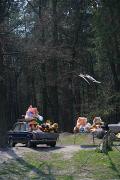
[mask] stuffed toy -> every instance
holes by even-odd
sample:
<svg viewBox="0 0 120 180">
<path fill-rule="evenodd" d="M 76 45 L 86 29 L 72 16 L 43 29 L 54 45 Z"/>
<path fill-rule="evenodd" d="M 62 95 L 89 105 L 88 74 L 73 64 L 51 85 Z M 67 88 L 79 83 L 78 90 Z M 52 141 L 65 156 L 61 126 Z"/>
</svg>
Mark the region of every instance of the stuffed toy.
<svg viewBox="0 0 120 180">
<path fill-rule="evenodd" d="M 52 127 L 54 130 L 54 132 L 58 132 L 58 126 L 59 128 L 58 123 L 54 123 L 52 126 Z"/>
<path fill-rule="evenodd" d="M 48 125 L 45 123 L 41 125 L 41 130 L 44 132 L 49 132 L 49 125 Z"/>
<path fill-rule="evenodd" d="M 52 123 L 52 121 L 48 120 L 43 124 L 41 126 L 41 130 L 44 132 L 58 132 L 58 123 Z"/>
<path fill-rule="evenodd" d="M 104 123 L 101 119 L 100 117 L 95 117 L 93 120 L 93 125 L 92 123 L 91 130 L 92 132 L 97 131 L 95 130 L 101 128 L 101 127 Z"/>
<path fill-rule="evenodd" d="M 52 132 L 56 132 L 57 134 L 58 130 L 58 123 L 54 123 L 49 127 L 51 133 Z"/>
<path fill-rule="evenodd" d="M 31 121 L 32 119 L 36 119 L 37 123 L 40 125 L 41 125 L 43 121 L 43 117 L 39 115 L 39 113 L 36 107 L 33 108 L 31 104 L 26 112 L 25 119 L 27 121 Z"/>
<path fill-rule="evenodd" d="M 34 114 L 32 110 L 33 109 L 32 106 L 31 104 L 26 112 L 25 119 L 26 120 L 28 121 L 33 119 L 33 116 Z"/>
<path fill-rule="evenodd" d="M 74 128 L 74 132 L 77 132 L 75 133 L 79 132 L 83 132 L 85 129 L 86 124 L 87 126 L 87 118 L 83 117 L 79 117 L 77 120 L 76 126 Z"/>
<path fill-rule="evenodd" d="M 95 117 L 93 120 L 93 125 L 103 125 L 103 123 L 100 117 Z"/>
<path fill-rule="evenodd" d="M 41 125 L 43 122 L 43 117 L 38 114 L 34 115 L 36 116 L 33 116 L 36 120 L 39 125 Z"/>
<path fill-rule="evenodd" d="M 30 131 L 37 130 L 37 125 L 38 125 L 36 121 L 37 120 L 31 120 L 29 123 Z"/>
<path fill-rule="evenodd" d="M 91 124 L 89 123 L 87 123 L 84 128 L 85 133 L 86 132 L 90 132 L 91 126 Z"/>
</svg>

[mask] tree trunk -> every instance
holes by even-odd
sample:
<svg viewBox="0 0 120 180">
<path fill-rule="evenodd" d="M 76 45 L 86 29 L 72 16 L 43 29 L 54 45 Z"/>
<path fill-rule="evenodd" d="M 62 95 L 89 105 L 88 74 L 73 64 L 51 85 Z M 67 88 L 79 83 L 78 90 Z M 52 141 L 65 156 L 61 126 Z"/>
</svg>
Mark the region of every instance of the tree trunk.
<svg viewBox="0 0 120 180">
<path fill-rule="evenodd" d="M 42 0 L 39 0 L 39 24 L 41 32 L 40 31 L 41 37 L 41 44 L 44 45 L 45 43 L 45 30 L 44 23 L 42 15 Z"/>
<path fill-rule="evenodd" d="M 53 46 L 57 45 L 58 43 L 58 28 L 57 15 L 57 0 L 52 0 L 53 14 Z"/>
<path fill-rule="evenodd" d="M 6 103 L 7 105 L 6 100 L 7 102 L 6 93 L 6 82 L 4 76 L 5 78 L 4 72 L 3 57 L 3 53 L 2 55 L 3 51 L 2 42 L 0 38 L 0 77 L 4 79 L 1 79 L 0 82 L 0 147 L 4 147 L 6 144 L 6 142 L 7 138 L 6 140 L 7 128 L 7 119 L 6 115 L 7 111 L 6 107 L 7 109 Z"/>
<path fill-rule="evenodd" d="M 113 53 L 115 54 L 111 55 L 115 57 L 113 59 L 109 61 L 111 69 L 112 75 L 113 75 L 114 85 L 116 91 L 119 92 L 120 88 L 120 82 L 119 77 L 120 73 L 120 69 L 118 70 L 119 65 L 120 67 L 118 60 L 119 62 L 120 57 L 119 42 L 119 40 L 118 40 L 116 32 L 113 31 L 111 39 L 111 41 L 113 44 Z M 112 6 L 109 5 L 109 9 L 110 13 L 109 14 L 111 21 L 112 25 L 114 26 L 115 24 L 115 26 L 117 25 L 113 22 L 115 22 L 114 11 L 113 12 Z M 117 60 L 117 63 L 114 62 Z M 118 19 L 118 23 L 119 25 L 119 21 Z"/>
<path fill-rule="evenodd" d="M 57 83 L 58 79 L 58 61 L 57 63 L 58 59 L 54 56 L 53 57 L 52 63 L 53 75 L 53 83 L 54 81 L 53 85 L 51 94 L 53 95 L 53 99 L 52 97 L 53 101 L 52 103 L 53 105 L 53 114 L 52 112 L 55 121 L 59 123 L 59 107 L 58 92 L 58 81 Z M 53 18 L 52 16 L 53 22 L 53 29 L 52 27 L 53 33 L 53 47 L 56 47 L 58 44 L 58 29 L 57 14 L 57 0 L 52 0 L 52 12 Z"/>
<path fill-rule="evenodd" d="M 44 62 L 41 66 L 43 66 L 40 68 L 42 68 L 43 82 L 42 92 L 43 96 L 42 95 L 43 99 L 43 115 L 44 119 L 47 119 L 48 115 L 47 117 L 48 111 L 47 107 L 48 109 L 48 103 L 47 96 L 48 98 L 47 90 L 46 77 L 46 66 Z"/>
<path fill-rule="evenodd" d="M 6 145 L 7 141 L 7 136 L 6 138 L 8 128 L 7 121 L 8 118 L 6 117 L 7 111 L 6 96 L 6 86 L 4 84 L 0 83 L 0 93 L 1 91 L 0 96 L 0 147 L 4 147 Z"/>
<path fill-rule="evenodd" d="M 113 77 L 115 90 L 118 92 L 119 92 L 120 88 L 120 84 L 117 74 L 116 70 L 116 66 L 114 62 L 110 62 L 110 65 Z"/>
</svg>

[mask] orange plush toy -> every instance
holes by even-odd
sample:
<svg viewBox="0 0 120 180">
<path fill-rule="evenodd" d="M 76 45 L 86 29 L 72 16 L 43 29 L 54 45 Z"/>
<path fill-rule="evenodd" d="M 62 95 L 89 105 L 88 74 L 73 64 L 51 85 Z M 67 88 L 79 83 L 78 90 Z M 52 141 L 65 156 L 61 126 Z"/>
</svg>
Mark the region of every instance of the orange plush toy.
<svg viewBox="0 0 120 180">
<path fill-rule="evenodd" d="M 101 125 L 105 124 L 104 123 L 101 119 L 100 117 L 94 117 L 92 127 L 91 125 L 91 130 L 92 132 L 97 131 L 95 130 L 101 128 Z"/>
<path fill-rule="evenodd" d="M 83 130 L 84 132 L 84 129 L 87 123 L 87 118 L 83 117 L 78 117 L 76 126 L 74 127 L 74 131 L 75 133 L 79 132 Z"/>
</svg>

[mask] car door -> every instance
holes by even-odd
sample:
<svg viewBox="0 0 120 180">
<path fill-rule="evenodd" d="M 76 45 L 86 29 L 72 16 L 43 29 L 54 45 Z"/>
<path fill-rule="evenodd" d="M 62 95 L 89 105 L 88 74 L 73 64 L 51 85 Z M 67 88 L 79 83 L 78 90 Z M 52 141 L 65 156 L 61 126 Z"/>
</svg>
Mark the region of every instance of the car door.
<svg viewBox="0 0 120 180">
<path fill-rule="evenodd" d="M 19 138 L 20 126 L 20 124 L 18 123 L 16 123 L 13 128 L 13 129 L 10 134 L 11 135 L 13 140 L 15 141 L 13 142 L 18 142 Z"/>
<path fill-rule="evenodd" d="M 18 143 L 25 142 L 27 133 L 26 128 L 26 124 L 23 122 L 19 122 L 15 124 L 13 130 L 12 134 L 14 141 Z"/>
<path fill-rule="evenodd" d="M 19 136 L 19 141 L 25 143 L 27 140 L 28 131 L 27 127 L 27 123 L 25 122 L 21 122 L 23 123 L 20 123 Z"/>
<path fill-rule="evenodd" d="M 28 139 L 29 135 L 29 128 L 28 123 L 24 122 L 19 122 L 15 123 L 11 131 L 8 132 L 8 139 L 12 139 L 14 142 L 15 143 L 26 143 Z"/>
</svg>

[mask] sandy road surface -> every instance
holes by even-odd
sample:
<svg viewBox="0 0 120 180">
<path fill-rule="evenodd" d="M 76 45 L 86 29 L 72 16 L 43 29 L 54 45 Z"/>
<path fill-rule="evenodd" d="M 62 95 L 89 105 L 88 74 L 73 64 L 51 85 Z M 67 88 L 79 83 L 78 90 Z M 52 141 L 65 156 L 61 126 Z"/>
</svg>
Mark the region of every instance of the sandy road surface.
<svg viewBox="0 0 120 180">
<path fill-rule="evenodd" d="M 45 154 L 52 153 L 63 153 L 66 158 L 70 158 L 74 152 L 78 151 L 80 150 L 80 146 L 74 145 L 76 146 L 71 145 L 67 146 L 56 146 L 55 148 L 49 147 L 45 146 L 47 145 L 38 146 L 38 147 L 34 149 L 30 148 L 28 148 L 20 144 L 17 144 L 19 145 L 15 145 L 17 146 L 13 148 L 0 149 L 0 163 L 2 163 L 10 159 L 16 159 L 22 157 L 24 157 L 25 152 L 26 153 L 30 153 L 30 152 L 34 153 L 35 152 L 39 154 L 40 153 L 47 153 Z"/>
<path fill-rule="evenodd" d="M 21 144 L 17 144 L 16 146 L 12 148 L 0 149 L 0 163 L 2 163 L 10 159 L 16 159 L 22 157 L 24 157 L 24 154 L 29 153 L 35 153 L 35 152 L 39 154 L 46 153 L 46 155 L 49 153 L 62 153 L 64 158 L 67 159 L 71 158 L 74 153 L 82 149 L 84 149 L 79 145 L 57 145 L 55 148 L 49 147 L 45 145 L 40 145 L 38 146 L 34 149 L 25 147 L 25 146 Z M 86 149 L 90 149 L 88 148 L 83 148 Z M 93 148 L 95 148 L 94 146 Z"/>
</svg>

